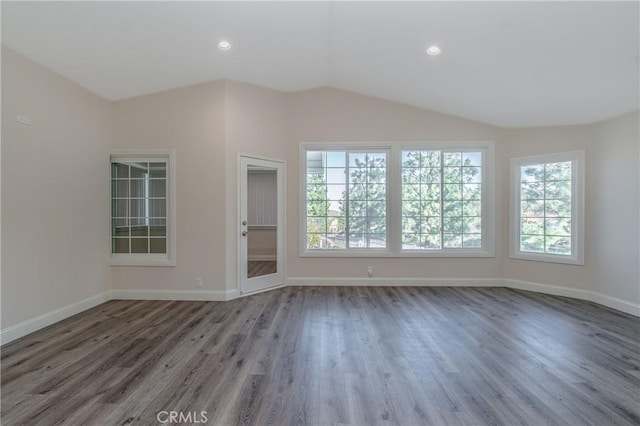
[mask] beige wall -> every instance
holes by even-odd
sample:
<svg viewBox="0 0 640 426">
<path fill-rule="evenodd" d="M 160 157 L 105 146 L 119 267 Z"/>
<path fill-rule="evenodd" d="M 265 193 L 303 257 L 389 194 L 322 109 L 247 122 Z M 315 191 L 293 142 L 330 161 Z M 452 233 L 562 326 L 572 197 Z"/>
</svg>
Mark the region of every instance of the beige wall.
<svg viewBox="0 0 640 426">
<path fill-rule="evenodd" d="M 176 267 L 134 267 L 112 266 L 113 288 L 132 290 L 196 290 L 195 277 L 203 278 L 203 290 L 224 290 L 225 262 L 226 249 L 224 245 L 226 196 L 225 189 L 225 81 L 212 82 L 119 101 L 113 104 L 113 149 L 159 148 L 175 150 L 176 166 L 176 200 L 177 204 L 176 221 Z"/>
<path fill-rule="evenodd" d="M 226 186 L 227 190 L 226 209 L 226 222 L 227 226 L 226 237 L 226 271 L 227 291 L 237 290 L 237 261 L 239 226 L 238 209 L 238 171 L 239 155 L 248 154 L 277 159 L 286 159 L 290 148 L 287 142 L 288 122 L 287 97 L 285 93 L 251 85 L 231 81 L 227 81 L 226 138 Z M 286 172 L 288 180 L 295 178 L 290 175 L 292 169 L 288 163 Z M 290 220 L 293 212 L 286 211 L 286 221 Z M 290 231 L 288 224 L 286 232 Z"/>
<path fill-rule="evenodd" d="M 108 156 L 111 138 L 111 104 L 7 48 L 2 47 L 2 213 L 2 329 L 105 292 L 110 286 L 110 269 L 107 264 L 109 223 L 108 185 L 109 175 Z M 16 122 L 17 113 L 31 116 L 32 125 L 25 126 Z"/>
<path fill-rule="evenodd" d="M 640 167 L 639 156 L 638 111 L 620 117 L 592 125 L 503 130 L 500 138 L 506 147 L 506 159 L 540 154 L 584 149 L 586 162 L 585 191 L 585 266 L 548 263 L 506 258 L 504 266 L 505 278 L 579 289 L 598 293 L 638 304 L 640 297 L 640 280 L 636 263 L 639 257 L 638 200 L 638 171 Z M 505 223 L 503 244 L 508 257 L 508 223 Z M 507 199 L 509 194 L 506 184 L 503 193 Z M 504 214 L 508 215 L 508 202 L 504 207 Z"/>
<path fill-rule="evenodd" d="M 595 291 L 638 304 L 638 243 L 639 191 L 638 112 L 593 125 L 527 129 L 505 129 L 335 89 L 323 88 L 288 94 L 232 81 L 217 81 L 109 103 L 6 49 L 2 50 L 2 140 L 2 246 L 2 314 L 3 328 L 113 288 L 117 290 L 195 290 L 195 277 L 203 277 L 203 290 L 235 295 L 237 278 L 238 202 L 238 161 L 240 153 L 256 155 L 287 161 L 286 256 L 288 278 L 336 278 L 367 277 L 367 266 L 373 266 L 375 277 L 434 278 L 507 278 Z M 496 141 L 496 256 L 492 258 L 299 258 L 299 142 L 406 141 L 459 141 L 464 140 Z M 586 150 L 587 174 L 585 267 L 518 260 L 508 258 L 508 158 L 577 149 Z M 177 267 L 108 267 L 108 151 L 129 148 L 166 148 L 176 150 L 177 194 Z M 32 116 L 34 123 L 29 128 L 14 122 L 17 112 Z"/>
<path fill-rule="evenodd" d="M 596 273 L 590 277 L 592 290 L 640 305 L 640 223 L 639 219 L 640 207 L 639 201 L 640 163 L 640 123 L 638 111 L 597 124 L 596 127 L 597 143 L 593 146 L 593 167 L 591 178 L 592 189 L 587 192 L 587 219 L 591 226 L 586 231 L 591 234 L 589 250 L 591 262 Z"/>
<path fill-rule="evenodd" d="M 497 246 L 495 258 L 327 258 L 299 258 L 299 185 L 301 181 L 299 174 L 299 142 L 406 141 L 493 141 L 497 139 L 498 129 L 488 125 L 335 89 L 325 88 L 291 94 L 288 115 L 291 128 L 288 144 L 287 164 L 289 176 L 287 183 L 287 209 L 289 216 L 287 223 L 287 268 L 289 277 L 367 277 L 367 266 L 373 266 L 375 277 L 434 278 L 500 278 L 502 274 L 503 247 Z M 504 164 L 497 161 L 496 188 L 503 187 Z M 497 196 L 496 224 L 503 222 L 502 200 Z M 503 231 L 499 226 L 496 230 L 496 242 L 501 240 Z M 502 146 L 496 146 L 496 158 L 503 157 Z"/>
</svg>

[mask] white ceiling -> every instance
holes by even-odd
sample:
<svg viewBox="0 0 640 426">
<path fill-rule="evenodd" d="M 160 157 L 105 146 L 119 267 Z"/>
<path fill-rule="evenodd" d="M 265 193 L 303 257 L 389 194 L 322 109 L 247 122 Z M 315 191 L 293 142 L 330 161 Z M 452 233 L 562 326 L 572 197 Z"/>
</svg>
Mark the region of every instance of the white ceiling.
<svg viewBox="0 0 640 426">
<path fill-rule="evenodd" d="M 227 78 L 286 91 L 332 86 L 505 127 L 555 125 L 594 122 L 639 108 L 639 2 L 221 2 L 2 2 L 2 43 L 108 99 L 115 100 L 206 81 Z M 425 56 L 425 50 L 432 42 L 443 48 L 440 57 Z M 223 53 L 215 47 L 219 39 L 226 38 L 232 43 L 232 50 Z"/>
</svg>

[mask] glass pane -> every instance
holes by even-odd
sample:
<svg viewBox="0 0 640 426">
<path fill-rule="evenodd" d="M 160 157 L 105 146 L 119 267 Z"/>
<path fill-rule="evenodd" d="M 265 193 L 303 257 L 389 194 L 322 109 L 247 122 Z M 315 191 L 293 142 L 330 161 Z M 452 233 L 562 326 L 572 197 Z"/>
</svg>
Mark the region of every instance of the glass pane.
<svg viewBox="0 0 640 426">
<path fill-rule="evenodd" d="M 467 166 L 480 167 L 482 166 L 482 153 L 480 152 L 463 152 L 462 155 L 462 162 L 463 166 Z"/>
<path fill-rule="evenodd" d="M 328 200 L 341 200 L 345 199 L 345 194 L 346 186 L 344 185 L 336 185 L 328 184 L 330 185 L 326 185 L 327 191 L 326 195 Z"/>
<path fill-rule="evenodd" d="M 533 200 L 529 201 L 521 201 L 521 217 L 543 217 L 545 212 L 545 202 L 542 200 Z"/>
<path fill-rule="evenodd" d="M 365 201 L 351 201 L 349 204 L 349 215 L 353 217 L 362 216 L 360 217 L 365 217 L 367 214 L 367 202 Z"/>
<path fill-rule="evenodd" d="M 571 199 L 566 199 L 564 200 L 546 200 L 544 204 L 544 212 L 547 217 L 571 217 Z"/>
<path fill-rule="evenodd" d="M 421 232 L 424 234 L 439 234 L 441 231 L 441 221 L 440 217 L 423 217 L 421 221 L 422 223 L 422 227 Z"/>
<path fill-rule="evenodd" d="M 457 183 L 461 182 L 462 178 L 462 167 L 444 167 L 443 172 L 444 183 Z"/>
<path fill-rule="evenodd" d="M 454 216 L 462 216 L 463 206 L 462 201 L 444 201 L 443 204 L 443 210 L 444 208 L 443 216 L 447 217 Z"/>
<path fill-rule="evenodd" d="M 361 217 L 353 216 L 349 218 L 349 228 L 350 232 L 354 233 L 361 234 L 368 232 L 368 223 L 366 217 Z"/>
<path fill-rule="evenodd" d="M 326 171 L 326 175 L 327 183 L 334 184 L 346 184 L 346 168 L 328 168 Z"/>
<path fill-rule="evenodd" d="M 443 244 L 445 248 L 461 248 L 462 246 L 462 235 L 446 234 L 443 235 L 444 239 L 444 244 Z"/>
<path fill-rule="evenodd" d="M 372 233 L 368 235 L 368 247 L 371 248 L 386 248 L 386 233 Z"/>
<path fill-rule="evenodd" d="M 112 238 L 112 253 L 129 253 L 129 239 L 127 238 Z"/>
<path fill-rule="evenodd" d="M 335 217 L 327 217 L 327 232 L 330 233 L 336 234 L 340 233 L 344 233 L 345 229 L 346 219 L 344 216 L 339 216 Z"/>
<path fill-rule="evenodd" d="M 122 219 L 112 219 L 112 236 L 121 237 L 125 237 L 129 236 L 128 219 L 120 218 Z"/>
<path fill-rule="evenodd" d="M 345 152 L 326 152 L 326 167 L 330 167 L 345 168 L 346 164 L 346 157 Z"/>
<path fill-rule="evenodd" d="M 414 216 L 406 216 L 402 218 L 402 232 L 404 233 L 411 234 L 415 233 L 416 234 L 420 233 L 421 221 L 420 217 Z"/>
<path fill-rule="evenodd" d="M 544 252 L 544 238 L 545 237 L 541 236 L 521 235 L 520 249 L 521 251 L 540 252 Z"/>
<path fill-rule="evenodd" d="M 421 168 L 421 181 L 423 184 L 440 183 L 441 179 L 441 168 Z"/>
<path fill-rule="evenodd" d="M 327 211 L 329 205 L 327 201 L 307 201 L 307 216 L 323 216 L 327 215 Z"/>
<path fill-rule="evenodd" d="M 481 183 L 482 177 L 481 168 L 477 167 L 462 167 L 462 181 L 465 183 Z"/>
<path fill-rule="evenodd" d="M 422 235 L 422 248 L 427 249 L 441 249 L 441 236 L 438 232 L 438 234 L 430 234 Z"/>
<path fill-rule="evenodd" d="M 346 243 L 344 234 L 327 234 L 326 239 L 326 248 L 331 249 L 345 249 L 346 247 Z"/>
<path fill-rule="evenodd" d="M 148 239 L 146 238 L 131 238 L 131 253 L 148 253 Z"/>
<path fill-rule="evenodd" d="M 149 164 L 147 163 L 130 163 L 130 178 L 135 179 L 139 179 L 146 178 L 148 177 L 149 169 Z"/>
<path fill-rule="evenodd" d="M 111 184 L 111 197 L 116 198 L 124 198 L 128 197 L 129 191 L 129 185 L 127 180 L 112 180 Z"/>
<path fill-rule="evenodd" d="M 111 208 L 112 214 L 111 212 L 112 217 L 125 217 L 125 218 L 129 216 L 129 201 L 126 199 L 111 199 Z"/>
<path fill-rule="evenodd" d="M 571 236 L 571 218 L 553 218 L 545 220 L 545 232 L 548 237 L 550 235 L 555 236 Z"/>
<path fill-rule="evenodd" d="M 521 218 L 521 227 L 520 232 L 524 235 L 544 235 L 544 218 Z"/>
<path fill-rule="evenodd" d="M 544 165 L 530 165 L 526 166 L 521 166 L 521 182 L 539 182 L 544 180 Z"/>
<path fill-rule="evenodd" d="M 111 162 L 111 177 L 114 178 L 128 178 L 129 176 L 129 168 L 128 164 L 115 162 Z"/>
<path fill-rule="evenodd" d="M 549 181 L 545 182 L 545 197 L 549 199 L 564 199 L 571 198 L 571 180 L 565 180 L 563 181 Z"/>
<path fill-rule="evenodd" d="M 382 201 L 367 201 L 367 216 L 372 217 L 386 217 L 386 202 Z"/>
<path fill-rule="evenodd" d="M 558 163 L 550 163 L 545 165 L 545 180 L 571 180 L 571 162 L 560 162 Z"/>
<path fill-rule="evenodd" d="M 166 203 L 167 203 L 166 199 L 149 199 L 149 206 L 148 217 L 158 217 L 162 218 L 167 217 L 166 207 Z"/>
<path fill-rule="evenodd" d="M 149 187 L 149 196 L 152 197 L 162 197 L 162 198 L 166 197 L 166 180 L 162 179 L 153 179 L 148 181 Z"/>
<path fill-rule="evenodd" d="M 403 234 L 402 239 L 403 243 L 403 247 L 401 247 L 405 250 L 413 250 L 420 249 L 420 235 L 411 233 L 412 234 Z"/>
<path fill-rule="evenodd" d="M 473 201 L 464 201 L 463 204 L 463 215 L 466 216 L 481 216 L 482 212 L 482 203 L 481 201 L 477 201 L 471 200 Z"/>
<path fill-rule="evenodd" d="M 549 253 L 556 254 L 571 255 L 571 237 L 546 237 L 546 251 Z"/>
<path fill-rule="evenodd" d="M 149 177 L 152 178 L 166 178 L 166 163 L 162 162 L 163 163 L 150 163 L 149 166 Z"/>
<path fill-rule="evenodd" d="M 150 253 L 161 253 L 163 254 L 167 252 L 166 249 L 166 238 L 150 238 L 150 243 L 149 245 L 150 249 Z"/>
<path fill-rule="evenodd" d="M 471 234 L 481 234 L 482 224 L 481 217 L 463 217 L 463 232 Z"/>
<path fill-rule="evenodd" d="M 529 183 L 525 183 L 521 184 L 521 200 L 527 200 L 544 199 L 544 184 L 541 182 L 533 182 Z"/>
<path fill-rule="evenodd" d="M 463 221 L 461 217 L 447 217 L 443 219 L 443 224 L 444 232 L 447 233 L 458 234 L 462 233 L 462 228 Z"/>
<path fill-rule="evenodd" d="M 403 168 L 402 173 L 402 182 L 405 183 L 420 183 L 421 175 L 421 169 L 415 168 Z"/>
<path fill-rule="evenodd" d="M 143 218 L 147 216 L 147 201 L 149 200 L 143 199 L 132 199 L 130 207 L 130 217 L 141 217 Z"/>
<path fill-rule="evenodd" d="M 349 165 L 350 169 L 352 169 L 365 168 L 367 164 L 366 157 L 367 157 L 366 153 L 349 153 Z"/>
<path fill-rule="evenodd" d="M 142 198 L 146 196 L 147 192 L 147 188 L 148 180 L 144 179 L 131 179 L 130 182 L 130 189 L 131 197 L 135 197 Z"/>
<path fill-rule="evenodd" d="M 421 196 L 422 200 L 439 200 L 441 195 L 440 184 L 423 184 L 420 186 Z"/>
<path fill-rule="evenodd" d="M 386 233 L 386 218 L 382 217 L 372 217 L 370 218 L 369 219 L 369 224 L 368 228 L 369 232 L 374 233 Z"/>
<path fill-rule="evenodd" d="M 440 151 L 421 151 L 420 163 L 421 167 L 425 168 L 426 167 L 434 167 L 439 169 L 441 164 Z"/>
<path fill-rule="evenodd" d="M 161 219 L 150 219 L 150 235 L 153 236 L 165 236 L 167 235 L 166 230 L 166 221 Z"/>
<path fill-rule="evenodd" d="M 307 151 L 307 172 L 309 175 L 322 172 L 322 170 L 326 165 L 326 153 L 319 151 Z"/>
<path fill-rule="evenodd" d="M 462 185 L 458 184 L 443 184 L 444 191 L 443 198 L 446 200 L 462 200 Z"/>
<path fill-rule="evenodd" d="M 420 167 L 420 151 L 402 151 L 402 167 L 404 168 L 408 167 L 415 168 Z"/>
<path fill-rule="evenodd" d="M 139 225 L 137 226 L 132 226 L 131 229 L 131 235 L 133 236 L 140 237 L 144 237 L 148 236 L 149 230 L 148 226 L 144 225 Z"/>
<path fill-rule="evenodd" d="M 463 234 L 463 248 L 480 248 L 482 245 L 481 235 L 479 234 Z"/>
<path fill-rule="evenodd" d="M 416 184 L 406 184 L 402 186 L 403 200 L 408 200 L 419 201 L 421 197 L 421 189 L 420 185 Z"/>
<path fill-rule="evenodd" d="M 463 186 L 463 200 L 480 200 L 482 196 L 482 188 L 481 184 L 465 183 Z"/>
<path fill-rule="evenodd" d="M 444 166 L 461 166 L 462 164 L 462 157 L 461 153 L 457 152 L 445 152 L 443 154 Z"/>
<path fill-rule="evenodd" d="M 368 169 L 367 176 L 367 181 L 371 184 L 384 184 L 386 181 L 386 169 L 382 168 L 370 168 L 372 169 Z"/>
<path fill-rule="evenodd" d="M 441 206 L 439 201 L 426 200 L 420 203 L 420 214 L 424 216 L 441 216 Z"/>
<path fill-rule="evenodd" d="M 367 156 L 368 167 L 373 168 L 386 168 L 386 154 L 384 153 L 368 153 Z"/>
<path fill-rule="evenodd" d="M 326 217 L 307 217 L 307 233 L 326 233 L 326 227 L 327 221 Z"/>
<path fill-rule="evenodd" d="M 362 248 L 366 247 L 366 235 L 364 234 L 349 234 L 349 247 L 352 248 Z"/>
</svg>

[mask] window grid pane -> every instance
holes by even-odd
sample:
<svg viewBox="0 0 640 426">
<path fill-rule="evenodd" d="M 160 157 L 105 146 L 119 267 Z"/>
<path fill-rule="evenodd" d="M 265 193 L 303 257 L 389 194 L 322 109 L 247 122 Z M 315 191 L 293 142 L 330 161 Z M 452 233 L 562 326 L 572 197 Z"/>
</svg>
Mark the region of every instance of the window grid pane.
<svg viewBox="0 0 640 426">
<path fill-rule="evenodd" d="M 412 250 L 482 248 L 482 152 L 450 152 L 438 150 L 420 151 L 402 151 L 402 250 Z"/>
<path fill-rule="evenodd" d="M 112 172 L 111 181 L 112 253 L 117 254 L 129 253 L 134 254 L 167 254 L 167 162 L 112 161 L 111 168 Z"/>
<path fill-rule="evenodd" d="M 307 151 L 306 162 L 306 205 L 307 215 L 306 234 L 306 249 L 386 248 L 386 212 L 387 156 L 386 152 L 344 151 Z"/>
<path fill-rule="evenodd" d="M 571 231 L 572 227 L 571 206 L 572 184 L 572 161 L 558 162 L 521 166 L 520 171 L 520 251 L 550 254 L 571 255 L 572 251 L 571 242 L 572 238 Z"/>
</svg>

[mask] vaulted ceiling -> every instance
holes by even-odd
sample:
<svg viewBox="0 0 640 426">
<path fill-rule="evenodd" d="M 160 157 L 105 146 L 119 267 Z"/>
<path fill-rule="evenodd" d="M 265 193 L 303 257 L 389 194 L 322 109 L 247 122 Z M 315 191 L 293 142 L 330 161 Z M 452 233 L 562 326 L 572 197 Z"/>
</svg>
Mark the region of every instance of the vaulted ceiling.
<svg viewBox="0 0 640 426">
<path fill-rule="evenodd" d="M 285 91 L 298 91 L 327 85 L 501 126 L 514 127 L 591 123 L 639 108 L 639 2 L 195 2 L 2 2 L 2 43 L 107 99 L 115 100 L 206 81 L 227 78 Z M 443 51 L 439 56 L 426 55 L 426 48 L 435 44 Z M 231 42 L 231 49 L 222 52 L 216 45 L 222 38 Z"/>
</svg>

